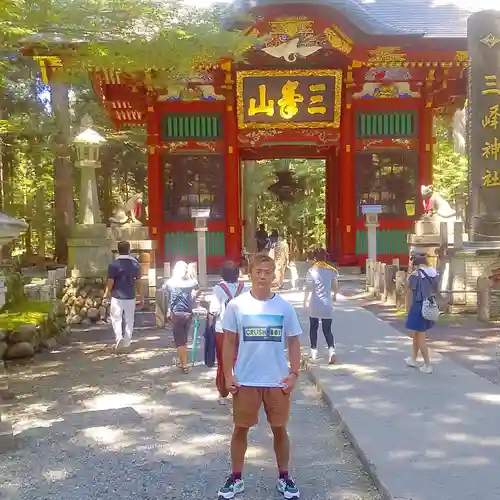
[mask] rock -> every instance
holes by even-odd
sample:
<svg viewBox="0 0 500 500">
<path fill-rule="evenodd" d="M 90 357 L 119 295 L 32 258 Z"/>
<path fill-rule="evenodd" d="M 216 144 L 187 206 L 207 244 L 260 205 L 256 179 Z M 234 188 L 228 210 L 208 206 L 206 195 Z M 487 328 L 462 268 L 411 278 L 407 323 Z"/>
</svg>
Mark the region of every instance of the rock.
<svg viewBox="0 0 500 500">
<path fill-rule="evenodd" d="M 67 324 L 67 322 L 66 317 L 59 317 L 58 319 L 57 317 L 55 323 L 58 329 L 59 330 L 63 329 Z"/>
<path fill-rule="evenodd" d="M 83 307 L 80 311 L 80 315 L 82 315 L 86 316 L 88 312 L 88 308 L 87 307 Z"/>
<path fill-rule="evenodd" d="M 1 341 L 0 342 L 0 360 L 3 359 L 4 355 L 8 348 L 8 346 L 7 342 Z"/>
<path fill-rule="evenodd" d="M 54 349 L 58 344 L 56 338 L 52 337 L 52 338 L 45 339 L 41 341 L 40 346 L 45 349 Z"/>
<path fill-rule="evenodd" d="M 12 332 L 9 337 L 9 341 L 14 344 L 22 342 L 31 342 L 33 338 L 37 333 L 37 326 L 32 324 L 22 325 L 15 330 L 17 331 Z"/>
<path fill-rule="evenodd" d="M 53 306 L 53 309 L 55 317 L 63 317 L 65 314 L 65 303 L 61 301 L 56 301 Z"/>
<path fill-rule="evenodd" d="M 93 302 L 94 302 L 91 298 L 87 298 L 86 303 L 85 301 L 85 306 L 88 308 L 92 308 L 93 306 Z"/>
<path fill-rule="evenodd" d="M 81 288 L 85 286 L 85 279 L 83 278 L 78 278 L 76 281 L 76 285 L 80 288 Z"/>
<path fill-rule="evenodd" d="M 70 343 L 70 339 L 71 331 L 68 326 L 65 330 L 61 331 L 58 337 L 58 343 L 62 345 L 66 345 Z"/>
<path fill-rule="evenodd" d="M 5 341 L 8 337 L 8 332 L 4 330 L 0 330 L 0 341 Z"/>
<path fill-rule="evenodd" d="M 70 324 L 80 324 L 82 319 L 80 316 L 76 315 L 72 316 L 71 316 L 68 322 Z"/>
<path fill-rule="evenodd" d="M 99 314 L 101 319 L 104 320 L 106 319 L 107 313 L 107 308 L 103 306 L 102 306 L 100 307 L 99 308 Z"/>
<path fill-rule="evenodd" d="M 99 309 L 95 308 L 90 308 L 87 314 L 89 319 L 95 322 L 96 321 L 100 318 L 101 315 L 100 314 Z"/>
<path fill-rule="evenodd" d="M 92 323 L 91 319 L 87 317 L 85 317 L 82 321 L 82 323 L 81 324 L 85 326 L 90 326 Z"/>
<path fill-rule="evenodd" d="M 102 298 L 97 298 L 94 302 L 94 307 L 99 307 L 102 303 Z"/>
<path fill-rule="evenodd" d="M 20 342 L 10 346 L 5 354 L 5 358 L 9 360 L 27 358 L 33 357 L 35 353 L 35 349 L 33 345 L 29 342 Z"/>
</svg>

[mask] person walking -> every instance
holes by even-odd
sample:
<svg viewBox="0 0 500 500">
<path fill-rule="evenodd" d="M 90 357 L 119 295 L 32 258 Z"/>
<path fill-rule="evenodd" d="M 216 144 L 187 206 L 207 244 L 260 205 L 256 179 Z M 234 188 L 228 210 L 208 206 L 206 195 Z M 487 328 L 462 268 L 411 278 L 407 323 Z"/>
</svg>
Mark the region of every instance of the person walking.
<svg viewBox="0 0 500 500">
<path fill-rule="evenodd" d="M 405 360 L 408 366 L 415 368 L 419 368 L 421 372 L 428 374 L 433 374 L 433 368 L 430 361 L 429 352 L 426 340 L 426 332 L 434 326 L 434 322 L 424 318 L 422 314 L 422 307 L 424 300 L 436 294 L 438 287 L 438 275 L 436 269 L 428 265 L 427 256 L 424 252 L 416 252 L 411 257 L 411 261 L 413 270 L 408 278 L 408 297 L 411 303 L 406 322 L 406 328 L 412 332 L 413 343 L 412 348 L 412 355 Z M 422 354 L 424 364 L 421 366 L 417 360 L 419 352 Z"/>
<path fill-rule="evenodd" d="M 255 236 L 256 240 L 256 244 L 257 250 L 258 253 L 262 251 L 265 247 L 268 239 L 268 234 L 265 228 L 265 224 L 260 224 Z"/>
<path fill-rule="evenodd" d="M 274 438 L 274 447 L 278 469 L 277 489 L 287 500 L 298 499 L 300 494 L 294 480 L 289 476 L 290 444 L 287 431 L 291 402 L 291 395 L 298 378 L 301 357 L 299 336 L 302 332 L 295 310 L 289 302 L 271 291 L 275 268 L 274 261 L 267 254 L 256 254 L 250 260 L 251 290 L 238 296 L 228 304 L 222 322 L 225 337 L 223 349 L 223 362 L 226 384 L 233 397 L 233 412 L 234 428 L 231 443 L 232 472 L 218 491 L 218 499 L 232 499 L 235 495 L 244 491 L 244 481 L 242 477 L 249 429 L 258 423 L 259 410 L 263 404 Z M 288 361 L 285 353 L 288 346 Z"/>
<path fill-rule="evenodd" d="M 285 276 L 285 272 L 289 264 L 289 247 L 287 242 L 284 238 L 280 236 L 278 230 L 273 230 L 266 246 L 267 253 L 275 262 L 275 280 L 278 288 L 282 290 Z"/>
<path fill-rule="evenodd" d="M 239 272 L 238 267 L 233 261 L 226 261 L 223 265 L 221 271 L 222 280 L 213 288 L 209 311 L 215 320 L 217 366 L 216 385 L 219 395 L 219 403 L 222 405 L 227 405 L 229 392 L 226 386 L 224 377 L 222 353 L 223 352 L 224 334 L 222 327 L 222 322 L 226 308 L 230 301 L 240 295 L 244 290 L 244 282 L 238 282 Z"/>
<path fill-rule="evenodd" d="M 187 342 L 189 332 L 191 329 L 193 321 L 193 311 L 196 300 L 198 286 L 198 282 L 193 276 L 187 263 L 183 261 L 179 261 L 175 265 L 172 272 L 172 276 L 164 285 L 167 293 L 168 313 L 172 321 L 172 327 L 175 346 L 177 350 L 179 360 L 178 366 L 186 375 L 189 371 L 188 364 Z"/>
<path fill-rule="evenodd" d="M 143 302 L 140 280 L 141 275 L 139 263 L 136 258 L 130 255 L 130 243 L 126 241 L 120 241 L 117 246 L 118 252 L 118 256 L 108 267 L 108 276 L 107 283 L 103 299 L 107 299 L 111 295 L 110 308 L 110 318 L 116 341 L 115 348 L 118 349 L 122 347 L 128 348 L 131 344 L 134 325 L 136 302 L 136 298 L 141 306 Z"/>
<path fill-rule="evenodd" d="M 328 255 L 325 249 L 319 248 L 314 251 L 314 264 L 308 271 L 306 277 L 307 286 L 305 291 L 303 307 L 308 310 L 310 326 L 310 356 L 312 360 L 316 360 L 318 351 L 317 347 L 319 322 L 321 322 L 323 332 L 328 348 L 328 354 L 329 364 L 334 364 L 336 361 L 336 353 L 332 328 L 333 303 L 335 302 L 338 289 L 338 270 L 328 262 Z"/>
</svg>

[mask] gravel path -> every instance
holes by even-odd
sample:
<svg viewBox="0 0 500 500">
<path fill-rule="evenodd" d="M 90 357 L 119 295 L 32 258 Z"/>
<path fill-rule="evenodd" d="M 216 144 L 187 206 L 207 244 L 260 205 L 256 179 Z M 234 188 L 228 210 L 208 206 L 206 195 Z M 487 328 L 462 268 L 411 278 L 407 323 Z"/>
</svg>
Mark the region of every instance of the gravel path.
<svg viewBox="0 0 500 500">
<path fill-rule="evenodd" d="M 11 388 L 19 397 L 6 413 L 17 431 L 18 450 L 0 457 L 0 499 L 17 500 L 133 500 L 215 500 L 218 486 L 228 471 L 228 442 L 231 429 L 230 408 L 218 406 L 213 385 L 214 372 L 198 364 L 186 377 L 173 367 L 173 350 L 164 332 L 145 329 L 137 332 L 133 349 L 129 354 L 115 355 L 110 350 L 111 335 L 109 331 L 98 329 L 75 334 L 77 341 L 60 351 L 39 357 L 35 364 L 17 368 L 11 378 Z M 310 500 L 381 500 L 379 495 L 325 406 L 319 401 L 315 389 L 303 378 L 294 396 L 293 413 L 290 429 L 294 455 L 292 472 L 302 490 L 302 498 Z M 274 480 L 276 473 L 269 430 L 264 419 L 251 433 L 245 475 L 248 490 L 239 499 L 266 500 L 279 499 Z"/>
</svg>

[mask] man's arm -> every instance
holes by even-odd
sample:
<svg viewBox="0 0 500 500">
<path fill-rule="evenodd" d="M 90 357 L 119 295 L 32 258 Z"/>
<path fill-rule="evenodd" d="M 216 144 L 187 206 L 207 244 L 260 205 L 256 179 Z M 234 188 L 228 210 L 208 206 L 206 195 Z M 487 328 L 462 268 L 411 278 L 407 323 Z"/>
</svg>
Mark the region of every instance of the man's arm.
<svg viewBox="0 0 500 500">
<path fill-rule="evenodd" d="M 236 393 L 238 385 L 238 383 L 233 373 L 233 369 L 236 357 L 238 337 L 238 324 L 236 311 L 233 304 L 229 304 L 225 312 L 222 323 L 222 328 L 224 332 L 224 338 L 222 354 L 222 360 L 226 385 L 230 392 Z"/>
<path fill-rule="evenodd" d="M 114 285 L 114 281 L 115 275 L 114 268 L 112 264 L 111 263 L 108 267 L 108 274 L 105 291 L 102 299 L 106 299 L 111 293 L 113 289 Z"/>
<path fill-rule="evenodd" d="M 137 270 L 137 273 L 135 283 L 137 299 L 140 304 L 143 304 L 143 300 L 141 274 L 140 265 Z"/>
<path fill-rule="evenodd" d="M 301 352 L 300 335 L 295 335 L 297 336 L 288 337 L 288 351 L 290 366 L 290 374 L 294 374 L 298 375 L 299 369 L 300 371 Z"/>
<path fill-rule="evenodd" d="M 236 354 L 237 341 L 238 337 L 237 333 L 228 330 L 224 330 L 223 355 L 222 357 L 224 370 L 224 374 L 226 381 L 230 381 L 233 376 L 233 367 Z"/>
<path fill-rule="evenodd" d="M 103 298 L 106 299 L 110 295 L 114 285 L 114 279 L 112 279 L 108 278 Z"/>
</svg>

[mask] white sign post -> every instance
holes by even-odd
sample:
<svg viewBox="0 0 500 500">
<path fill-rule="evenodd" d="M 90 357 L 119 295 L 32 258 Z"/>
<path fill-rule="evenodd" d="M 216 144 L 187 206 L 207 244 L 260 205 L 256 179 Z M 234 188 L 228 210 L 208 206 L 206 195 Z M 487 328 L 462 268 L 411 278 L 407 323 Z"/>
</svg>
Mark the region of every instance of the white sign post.
<svg viewBox="0 0 500 500">
<path fill-rule="evenodd" d="M 382 213 L 382 205 L 361 205 L 361 210 L 365 218 L 365 225 L 367 229 L 367 237 L 368 255 L 368 259 L 370 259 L 375 263 L 377 259 L 377 229 L 379 226 L 378 214 Z"/>
<path fill-rule="evenodd" d="M 198 262 L 198 282 L 201 287 L 206 287 L 208 283 L 207 268 L 206 239 L 206 235 L 208 231 L 208 219 L 210 215 L 210 209 L 192 209 L 191 214 L 195 222 L 195 231 L 197 234 Z"/>
</svg>

